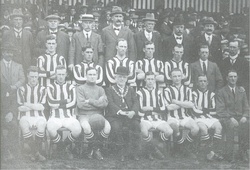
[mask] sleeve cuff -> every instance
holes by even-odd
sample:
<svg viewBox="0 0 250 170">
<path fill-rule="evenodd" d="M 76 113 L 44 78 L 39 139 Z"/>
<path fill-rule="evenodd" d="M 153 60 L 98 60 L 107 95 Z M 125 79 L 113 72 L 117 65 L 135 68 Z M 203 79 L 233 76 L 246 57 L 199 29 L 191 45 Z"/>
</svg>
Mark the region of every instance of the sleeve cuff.
<svg viewBox="0 0 250 170">
<path fill-rule="evenodd" d="M 119 110 L 117 113 L 117 115 L 120 115 L 120 112 L 123 110 Z"/>
</svg>

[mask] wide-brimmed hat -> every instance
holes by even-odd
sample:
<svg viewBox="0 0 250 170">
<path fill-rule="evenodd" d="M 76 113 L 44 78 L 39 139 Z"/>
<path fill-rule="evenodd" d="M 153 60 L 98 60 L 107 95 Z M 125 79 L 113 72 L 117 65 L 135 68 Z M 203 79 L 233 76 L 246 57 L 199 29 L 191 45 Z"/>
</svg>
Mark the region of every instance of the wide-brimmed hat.
<svg viewBox="0 0 250 170">
<path fill-rule="evenodd" d="M 91 14 L 83 14 L 80 16 L 80 20 L 83 21 L 94 21 L 94 16 Z"/>
<path fill-rule="evenodd" d="M 45 21 L 46 19 L 47 21 L 51 19 L 56 19 L 60 21 L 61 21 L 61 19 L 57 14 L 53 14 L 51 15 L 47 15 L 49 16 L 45 17 Z"/>
<path fill-rule="evenodd" d="M 121 66 L 119 66 L 116 71 L 116 74 L 119 75 L 124 75 L 128 76 L 129 75 L 129 71 L 127 67 Z"/>
<path fill-rule="evenodd" d="M 9 43 L 2 43 L 1 50 L 4 51 L 2 50 L 13 51 L 13 52 L 18 50 L 17 49 L 14 45 L 15 44 Z"/>
<path fill-rule="evenodd" d="M 181 16 L 177 16 L 174 18 L 173 25 L 185 25 L 184 18 Z"/>
<path fill-rule="evenodd" d="M 212 17 L 207 17 L 207 19 L 206 17 L 202 23 L 203 25 L 210 24 L 217 25 L 217 22 L 215 21 L 214 20 Z"/>
<path fill-rule="evenodd" d="M 157 21 L 157 19 L 155 19 L 154 13 L 147 13 L 145 17 L 145 18 L 142 19 L 142 21 Z"/>
<path fill-rule="evenodd" d="M 123 12 L 121 7 L 117 6 L 113 6 L 112 10 L 111 11 L 110 16 L 112 16 L 116 14 L 121 14 L 125 16 L 126 14 L 127 13 Z"/>
<path fill-rule="evenodd" d="M 23 14 L 21 9 L 14 9 L 12 15 L 11 13 L 10 18 L 20 17 L 24 18 L 24 14 Z"/>
</svg>

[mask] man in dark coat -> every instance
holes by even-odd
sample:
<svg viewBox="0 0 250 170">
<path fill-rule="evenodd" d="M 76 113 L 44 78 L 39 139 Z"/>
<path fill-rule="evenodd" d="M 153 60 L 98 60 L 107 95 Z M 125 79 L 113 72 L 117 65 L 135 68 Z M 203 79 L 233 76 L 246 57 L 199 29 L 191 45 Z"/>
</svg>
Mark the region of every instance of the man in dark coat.
<svg viewBox="0 0 250 170">
<path fill-rule="evenodd" d="M 114 86 L 109 87 L 106 91 L 107 97 L 109 102 L 107 107 L 106 114 L 106 119 L 110 122 L 111 128 L 111 132 L 110 136 L 112 140 L 116 145 L 119 150 L 120 154 L 120 160 L 123 161 L 125 160 L 125 156 L 128 156 L 129 152 L 130 152 L 135 160 L 139 160 L 138 153 L 139 146 L 138 146 L 140 139 L 140 119 L 138 115 L 139 107 L 139 102 L 136 96 L 134 89 L 126 85 L 127 79 L 128 79 L 129 71 L 126 67 L 121 66 L 117 68 L 115 77 L 116 83 Z M 125 133 L 128 135 L 128 141 L 125 141 L 123 134 L 125 127 L 129 132 Z"/>
</svg>

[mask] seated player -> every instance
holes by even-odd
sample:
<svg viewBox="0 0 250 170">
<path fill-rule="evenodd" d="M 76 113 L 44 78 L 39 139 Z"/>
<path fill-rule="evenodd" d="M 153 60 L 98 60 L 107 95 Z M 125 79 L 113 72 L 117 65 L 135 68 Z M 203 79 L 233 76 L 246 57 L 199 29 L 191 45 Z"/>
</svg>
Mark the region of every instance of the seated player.
<svg viewBox="0 0 250 170">
<path fill-rule="evenodd" d="M 50 107 L 50 117 L 47 123 L 47 129 L 49 133 L 51 140 L 53 144 L 57 144 L 63 141 L 61 141 L 62 137 L 58 133 L 58 129 L 63 128 L 61 127 L 67 128 L 70 132 L 66 139 L 63 142 L 62 149 L 65 149 L 66 157 L 67 155 L 68 159 L 73 159 L 73 156 L 70 149 L 72 142 L 75 142 L 76 138 L 80 135 L 81 131 L 81 127 L 79 122 L 75 117 L 74 113 L 74 109 L 76 104 L 76 95 L 75 88 L 73 85 L 69 84 L 65 81 L 65 79 L 67 75 L 67 71 L 65 67 L 61 65 L 58 65 L 55 71 L 55 74 L 56 78 L 54 83 L 49 85 L 47 88 L 48 94 L 48 103 Z M 58 145 L 53 145 L 56 146 Z"/>
<path fill-rule="evenodd" d="M 37 65 L 41 71 L 40 72 L 39 77 L 41 77 L 41 85 L 45 86 L 46 88 L 49 84 L 53 84 L 54 81 L 56 77 L 55 74 L 55 70 L 58 65 L 63 65 L 66 69 L 66 62 L 64 57 L 63 56 L 59 56 L 56 52 L 57 47 L 56 36 L 57 35 L 51 34 L 46 36 L 46 45 L 45 43 L 46 49 L 46 53 L 42 55 L 37 58 Z"/>
<path fill-rule="evenodd" d="M 103 78 L 103 70 L 101 66 L 100 65 L 96 65 L 93 61 L 93 59 L 94 49 L 88 44 L 87 46 L 82 48 L 82 58 L 83 58 L 82 62 L 76 65 L 75 66 L 73 70 L 75 80 L 77 84 L 83 84 L 85 83 L 87 78 L 86 77 L 86 72 L 87 68 L 92 67 L 96 69 L 97 71 L 97 75 L 98 77 L 96 81 L 96 84 L 100 86 L 104 85 Z"/>
<path fill-rule="evenodd" d="M 152 149 L 154 149 L 156 154 L 159 158 L 164 159 L 165 156 L 160 151 L 154 144 L 152 141 L 153 137 L 153 132 L 148 130 L 153 129 L 159 130 L 159 136 L 160 138 L 163 142 L 168 141 L 169 137 L 172 135 L 173 131 L 167 122 L 162 119 L 163 116 L 165 116 L 165 107 L 162 93 L 155 86 L 155 74 L 152 72 L 147 72 L 145 75 L 145 82 L 146 84 L 144 88 L 140 89 L 137 93 L 139 99 L 140 107 L 139 115 L 141 118 L 140 127 L 141 125 L 141 131 L 143 138 L 143 140 L 150 144 L 151 145 L 147 148 L 149 159 L 153 159 L 152 153 L 153 153 Z"/>
<path fill-rule="evenodd" d="M 189 64 L 183 60 L 184 48 L 182 45 L 178 44 L 174 47 L 174 48 L 172 52 L 173 53 L 173 57 L 170 61 L 166 61 L 165 64 L 165 73 L 166 81 L 167 85 L 171 85 L 172 84 L 171 75 L 171 70 L 174 68 L 178 68 L 182 71 L 183 75 L 183 81 L 182 79 L 183 84 L 189 86 L 191 81 L 191 72 L 189 66 Z"/>
<path fill-rule="evenodd" d="M 154 58 L 155 47 L 154 43 L 150 41 L 146 41 L 144 46 L 143 50 L 145 53 L 145 58 L 136 62 L 136 67 L 135 71 L 136 73 L 137 87 L 139 88 L 143 87 L 143 82 L 145 78 L 145 73 L 151 71 L 156 75 L 156 82 L 159 87 L 165 87 L 164 78 L 164 66 L 163 62 Z"/>
<path fill-rule="evenodd" d="M 30 147 L 31 154 L 30 155 L 31 160 L 34 161 L 37 159 L 39 161 L 45 161 L 46 159 L 40 152 L 40 148 L 42 145 L 42 141 L 44 137 L 45 133 L 46 123 L 47 122 L 43 112 L 47 94 L 46 89 L 44 86 L 39 85 L 38 80 L 39 76 L 38 67 L 34 66 L 30 66 L 27 72 L 28 83 L 18 89 L 17 95 L 17 99 L 18 103 L 20 106 L 18 107 L 20 120 L 19 123 L 25 143 L 29 145 Z M 31 131 L 31 127 L 36 129 L 35 140 L 34 139 Z"/>
<path fill-rule="evenodd" d="M 195 120 L 199 127 L 200 131 L 201 151 L 203 151 L 206 155 L 208 160 L 221 160 L 224 158 L 221 156 L 222 140 L 222 127 L 220 121 L 216 118 L 214 117 L 217 117 L 215 107 L 215 93 L 207 89 L 208 82 L 207 77 L 207 76 L 203 74 L 199 76 L 198 77 L 198 86 L 197 84 L 198 89 L 192 92 L 193 99 L 192 99 L 195 105 L 194 109 L 193 107 L 194 112 Z M 214 135 L 212 136 L 213 142 L 210 141 L 211 137 L 208 130 L 210 130 L 211 129 L 215 130 L 214 131 Z M 212 143 L 212 147 L 210 147 L 211 145 Z"/>
<path fill-rule="evenodd" d="M 190 116 L 192 116 L 189 110 L 193 108 L 194 105 L 192 101 L 192 93 L 191 89 L 181 83 L 183 75 L 181 70 L 177 68 L 174 68 L 171 72 L 171 78 L 173 82 L 173 84 L 168 87 L 164 90 L 164 98 L 166 107 L 169 113 L 168 114 L 168 122 L 173 131 L 175 146 L 175 150 L 174 151 L 175 153 L 177 148 L 182 147 L 181 151 L 188 151 L 185 153 L 190 154 L 191 157 L 196 158 L 196 156 L 194 153 L 194 146 L 193 141 L 194 143 L 195 137 L 199 132 L 199 128 L 195 120 Z M 180 133 L 180 127 L 184 128 L 189 130 L 189 132 L 185 137 L 182 132 L 182 130 Z"/>
<path fill-rule="evenodd" d="M 104 141 L 108 138 L 111 128 L 109 123 L 103 116 L 104 110 L 108 103 L 107 97 L 103 88 L 96 85 L 97 75 L 97 70 L 91 66 L 86 69 L 86 84 L 82 85 L 77 88 L 77 99 L 78 113 L 79 117 L 78 119 L 83 129 L 86 138 L 89 142 L 89 151 L 88 158 L 92 159 L 93 155 L 99 160 L 103 160 L 103 157 L 101 153 L 100 148 Z M 102 124 L 98 124 L 98 120 L 100 122 L 105 122 L 103 127 Z M 96 120 L 97 124 L 94 124 Z M 93 124 L 90 123 L 93 122 Z"/>
<path fill-rule="evenodd" d="M 129 68 L 129 74 L 127 83 L 131 86 L 136 86 L 135 79 L 136 79 L 134 69 L 134 61 L 133 61 L 128 58 L 132 56 L 126 56 L 126 54 L 128 46 L 127 40 L 120 38 L 122 39 L 118 39 L 116 47 L 117 51 L 117 54 L 111 59 L 107 61 L 106 68 L 106 74 L 108 82 L 108 84 L 113 85 L 115 84 L 115 75 L 116 71 L 119 66 L 123 66 Z"/>
<path fill-rule="evenodd" d="M 126 85 L 129 74 L 129 70 L 125 67 L 121 66 L 116 69 L 115 80 L 116 84 L 110 87 L 105 91 L 109 101 L 106 112 L 106 119 L 110 122 L 111 128 L 111 133 L 110 135 L 111 139 L 116 145 L 119 151 L 120 159 L 123 162 L 128 155 L 131 154 L 134 160 L 139 160 L 138 153 L 139 149 L 140 137 L 140 119 L 138 115 L 139 103 L 137 98 L 136 93 L 133 88 Z M 126 132 L 125 129 L 129 129 L 126 135 L 130 135 L 126 142 L 123 134 Z"/>
</svg>

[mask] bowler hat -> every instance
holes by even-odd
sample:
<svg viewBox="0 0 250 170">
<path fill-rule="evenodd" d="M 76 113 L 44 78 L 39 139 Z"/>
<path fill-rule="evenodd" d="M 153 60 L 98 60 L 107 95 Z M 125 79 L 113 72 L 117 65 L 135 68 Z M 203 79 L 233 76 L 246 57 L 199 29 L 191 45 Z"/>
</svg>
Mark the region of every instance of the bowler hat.
<svg viewBox="0 0 250 170">
<path fill-rule="evenodd" d="M 45 17 L 45 21 L 46 19 L 47 21 L 51 19 L 56 19 L 60 21 L 61 19 L 57 14 L 53 14 L 51 15 L 47 15 L 49 16 Z"/>
<path fill-rule="evenodd" d="M 16 17 L 20 17 L 24 18 L 24 16 L 21 9 L 14 9 L 12 14 L 9 16 L 12 18 Z"/>
<path fill-rule="evenodd" d="M 182 16 L 177 16 L 174 18 L 173 25 L 184 25 L 185 24 L 184 19 Z"/>
<path fill-rule="evenodd" d="M 157 21 L 157 19 L 155 19 L 154 13 L 147 13 L 145 17 L 145 18 L 142 19 L 142 21 Z"/>
<path fill-rule="evenodd" d="M 110 16 L 112 16 L 116 14 L 119 14 L 126 15 L 126 13 L 122 11 L 122 8 L 118 6 L 113 6 L 112 10 L 111 11 Z"/>
<path fill-rule="evenodd" d="M 80 20 L 83 21 L 94 21 L 94 16 L 91 14 L 83 14 L 80 16 Z"/>
<path fill-rule="evenodd" d="M 116 71 L 116 74 L 120 75 L 124 75 L 128 76 L 129 75 L 129 71 L 127 67 L 121 66 L 119 66 Z"/>
<path fill-rule="evenodd" d="M 217 25 L 217 22 L 215 21 L 214 20 L 212 17 L 209 17 L 205 18 L 202 24 L 204 25 L 209 24 Z"/>
</svg>

